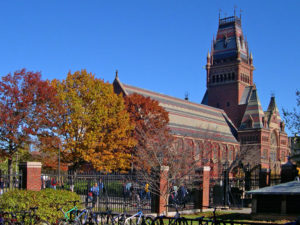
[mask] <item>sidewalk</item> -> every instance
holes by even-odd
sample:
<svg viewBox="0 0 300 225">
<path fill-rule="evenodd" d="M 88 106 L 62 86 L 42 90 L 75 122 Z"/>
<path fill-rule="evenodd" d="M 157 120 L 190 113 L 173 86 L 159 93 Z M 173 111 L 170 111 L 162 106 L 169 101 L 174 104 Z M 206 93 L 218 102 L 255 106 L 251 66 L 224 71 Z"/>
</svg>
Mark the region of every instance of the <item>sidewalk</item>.
<svg viewBox="0 0 300 225">
<path fill-rule="evenodd" d="M 232 209 L 228 208 L 229 209 L 218 209 L 215 211 L 220 212 L 220 211 L 224 212 L 224 211 L 232 213 L 249 214 L 251 214 L 251 208 Z M 184 210 L 180 211 L 180 214 L 194 214 L 202 212 L 209 212 L 215 210 L 212 208 L 208 208 L 210 209 L 204 209 L 202 210 L 198 209 L 192 210 L 194 209 L 190 210 Z M 168 212 L 168 216 L 174 216 L 176 212 Z"/>
</svg>

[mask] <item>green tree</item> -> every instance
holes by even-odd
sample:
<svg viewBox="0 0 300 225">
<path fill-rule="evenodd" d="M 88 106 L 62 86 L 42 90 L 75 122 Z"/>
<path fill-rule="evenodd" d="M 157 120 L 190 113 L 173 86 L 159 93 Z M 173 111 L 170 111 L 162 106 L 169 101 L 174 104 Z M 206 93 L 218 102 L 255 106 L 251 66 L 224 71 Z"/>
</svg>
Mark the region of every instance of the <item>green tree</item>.
<svg viewBox="0 0 300 225">
<path fill-rule="evenodd" d="M 128 151 L 135 143 L 135 139 L 130 136 L 133 126 L 130 121 L 129 116 L 125 108 L 123 98 L 114 93 L 112 85 L 96 78 L 93 74 L 89 73 L 85 70 L 81 70 L 74 73 L 68 73 L 66 80 L 60 81 L 54 80 L 53 85 L 57 88 L 58 96 L 63 107 L 63 111 L 61 111 L 58 133 L 61 141 L 61 149 L 65 160 L 73 164 L 75 168 L 87 162 L 99 171 L 126 170 L 130 165 L 130 155 Z"/>
</svg>

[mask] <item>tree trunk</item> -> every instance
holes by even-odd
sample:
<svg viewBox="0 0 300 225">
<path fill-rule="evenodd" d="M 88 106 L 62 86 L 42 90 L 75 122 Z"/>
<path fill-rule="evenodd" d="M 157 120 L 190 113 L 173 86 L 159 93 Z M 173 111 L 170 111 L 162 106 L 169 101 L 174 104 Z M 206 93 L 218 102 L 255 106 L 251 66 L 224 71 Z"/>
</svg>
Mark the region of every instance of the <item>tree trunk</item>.
<svg viewBox="0 0 300 225">
<path fill-rule="evenodd" d="M 8 160 L 8 186 L 10 190 L 13 186 L 13 178 L 12 180 L 13 176 L 13 171 L 12 160 L 10 157 Z"/>
</svg>

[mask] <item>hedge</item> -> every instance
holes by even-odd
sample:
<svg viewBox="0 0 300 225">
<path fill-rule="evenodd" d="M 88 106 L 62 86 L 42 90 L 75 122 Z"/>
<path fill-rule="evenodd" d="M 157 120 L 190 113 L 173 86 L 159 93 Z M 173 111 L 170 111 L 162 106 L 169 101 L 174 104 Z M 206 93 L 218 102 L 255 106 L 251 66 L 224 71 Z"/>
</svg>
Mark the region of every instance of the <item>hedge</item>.
<svg viewBox="0 0 300 225">
<path fill-rule="evenodd" d="M 37 214 L 40 218 L 49 222 L 53 223 L 57 221 L 57 219 L 64 217 L 61 211 L 57 211 L 57 206 L 62 207 L 64 211 L 67 211 L 73 207 L 73 203 L 66 201 L 71 201 L 80 200 L 80 196 L 75 193 L 69 191 L 63 190 L 45 189 L 40 191 L 15 190 L 7 192 L 0 196 L 0 206 L 4 211 L 13 212 L 25 210 L 29 210 L 30 207 L 38 207 Z"/>
</svg>

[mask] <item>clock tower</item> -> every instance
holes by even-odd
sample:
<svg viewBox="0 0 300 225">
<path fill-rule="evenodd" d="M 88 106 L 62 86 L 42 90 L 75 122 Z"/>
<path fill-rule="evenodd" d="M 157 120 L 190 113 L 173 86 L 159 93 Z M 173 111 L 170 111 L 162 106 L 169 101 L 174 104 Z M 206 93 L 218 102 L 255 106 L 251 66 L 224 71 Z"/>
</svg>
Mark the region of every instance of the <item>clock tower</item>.
<svg viewBox="0 0 300 225">
<path fill-rule="evenodd" d="M 238 135 L 238 140 L 240 143 L 240 153 L 244 163 L 250 163 L 252 167 L 259 164 L 262 168 L 269 169 L 277 173 L 280 168 L 280 164 L 285 163 L 286 157 L 289 153 L 288 144 L 288 139 L 284 129 L 284 122 L 281 120 L 274 96 L 272 96 L 269 106 L 266 112 L 263 111 L 253 79 L 253 72 L 254 68 L 252 55 L 249 51 L 247 42 L 242 30 L 241 17 L 234 16 L 223 18 L 219 18 L 219 24 L 216 38 L 213 39 L 211 50 L 207 55 L 206 74 L 206 83 L 207 89 L 202 101 L 203 104 L 218 108 L 223 109 L 234 125 Z"/>
<path fill-rule="evenodd" d="M 243 34 L 241 24 L 241 17 L 233 16 L 219 19 L 219 23 L 217 35 L 213 40 L 211 52 L 207 54 L 206 77 L 207 90 L 202 102 L 204 104 L 223 109 L 236 127 L 240 126 L 242 118 L 246 108 L 247 99 L 246 98 L 249 91 L 253 86 L 253 69 L 254 71 L 252 54 L 249 53 L 248 44 Z"/>
</svg>

